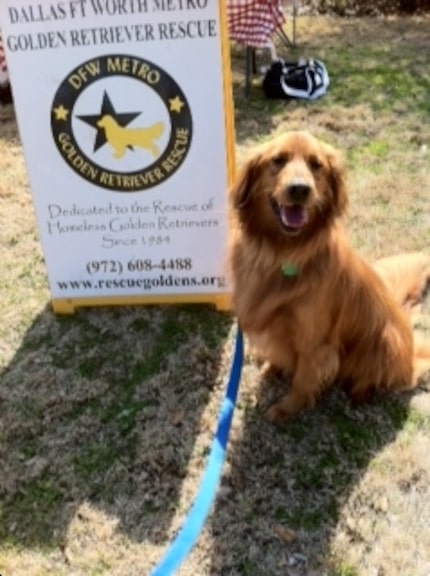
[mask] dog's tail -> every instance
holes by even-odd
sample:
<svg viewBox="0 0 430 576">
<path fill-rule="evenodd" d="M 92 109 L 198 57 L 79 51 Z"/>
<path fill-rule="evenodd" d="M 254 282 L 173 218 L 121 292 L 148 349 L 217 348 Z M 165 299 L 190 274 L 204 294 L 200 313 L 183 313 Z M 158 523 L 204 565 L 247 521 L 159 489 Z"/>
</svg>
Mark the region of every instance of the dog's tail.
<svg viewBox="0 0 430 576">
<path fill-rule="evenodd" d="M 151 138 L 156 139 L 160 137 L 163 134 L 164 130 L 164 123 L 162 122 L 157 122 L 147 128 L 148 132 L 148 134 Z"/>
<path fill-rule="evenodd" d="M 376 262 L 374 265 L 375 270 L 393 294 L 398 302 L 407 309 L 411 310 L 421 302 L 425 291 L 430 280 L 430 257 L 422 253 L 411 253 L 385 258 Z"/>
</svg>

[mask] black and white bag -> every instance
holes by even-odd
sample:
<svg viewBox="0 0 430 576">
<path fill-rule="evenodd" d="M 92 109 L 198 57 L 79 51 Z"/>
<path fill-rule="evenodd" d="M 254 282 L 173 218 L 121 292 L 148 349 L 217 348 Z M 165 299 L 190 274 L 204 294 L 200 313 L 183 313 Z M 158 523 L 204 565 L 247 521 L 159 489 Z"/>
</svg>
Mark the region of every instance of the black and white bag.
<svg viewBox="0 0 430 576">
<path fill-rule="evenodd" d="M 287 63 L 281 59 L 275 60 L 265 74 L 263 82 L 263 89 L 267 98 L 276 99 L 288 99 L 292 98 L 314 100 L 325 94 L 329 86 L 330 82 L 327 70 L 323 62 L 315 59 L 304 60 L 294 63 Z"/>
</svg>

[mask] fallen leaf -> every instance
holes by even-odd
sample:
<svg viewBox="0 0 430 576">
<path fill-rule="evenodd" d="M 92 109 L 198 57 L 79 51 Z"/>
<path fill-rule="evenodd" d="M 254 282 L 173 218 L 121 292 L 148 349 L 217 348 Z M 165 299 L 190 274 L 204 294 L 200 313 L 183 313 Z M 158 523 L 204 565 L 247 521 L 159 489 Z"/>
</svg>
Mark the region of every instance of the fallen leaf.
<svg viewBox="0 0 430 576">
<path fill-rule="evenodd" d="M 280 524 L 276 524 L 274 527 L 274 531 L 277 536 L 286 544 L 290 544 L 296 541 L 297 539 L 297 533 L 294 531 Z"/>
</svg>

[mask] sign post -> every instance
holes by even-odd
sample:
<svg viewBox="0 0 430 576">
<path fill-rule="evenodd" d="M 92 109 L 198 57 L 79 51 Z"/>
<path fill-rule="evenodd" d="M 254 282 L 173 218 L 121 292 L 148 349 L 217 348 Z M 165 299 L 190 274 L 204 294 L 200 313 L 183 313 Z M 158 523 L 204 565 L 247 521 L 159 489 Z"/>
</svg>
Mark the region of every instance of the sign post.
<svg viewBox="0 0 430 576">
<path fill-rule="evenodd" d="M 0 20 L 17 115 L 55 312 L 71 313 L 79 306 L 176 302 L 211 302 L 220 308 L 228 308 L 229 300 L 224 265 L 226 236 L 226 190 L 232 178 L 234 166 L 234 135 L 225 0 L 0 0 Z"/>
</svg>

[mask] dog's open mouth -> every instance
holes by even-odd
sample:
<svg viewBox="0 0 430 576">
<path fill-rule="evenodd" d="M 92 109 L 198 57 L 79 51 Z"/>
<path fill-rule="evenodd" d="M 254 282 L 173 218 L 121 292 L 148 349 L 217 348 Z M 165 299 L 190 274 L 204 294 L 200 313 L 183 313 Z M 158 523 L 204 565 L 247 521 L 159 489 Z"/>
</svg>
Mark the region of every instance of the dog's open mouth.
<svg viewBox="0 0 430 576">
<path fill-rule="evenodd" d="M 302 204 L 280 205 L 272 197 L 271 201 L 272 207 L 281 224 L 284 231 L 292 235 L 298 234 L 307 223 L 308 221 L 308 214 L 306 208 Z"/>
</svg>

